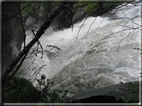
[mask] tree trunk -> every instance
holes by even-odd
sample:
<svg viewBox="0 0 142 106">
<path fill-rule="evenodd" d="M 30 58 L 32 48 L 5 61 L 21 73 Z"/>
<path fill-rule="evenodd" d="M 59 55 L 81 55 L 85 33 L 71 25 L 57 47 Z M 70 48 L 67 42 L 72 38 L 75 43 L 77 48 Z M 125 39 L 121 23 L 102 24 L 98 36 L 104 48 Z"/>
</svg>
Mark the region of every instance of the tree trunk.
<svg viewBox="0 0 142 106">
<path fill-rule="evenodd" d="M 54 19 L 64 8 L 64 3 L 62 3 L 60 7 L 57 8 L 54 12 L 46 21 L 39 29 L 36 34 L 35 38 L 26 46 L 25 47 L 19 54 L 15 59 L 10 65 L 11 66 L 7 67 L 5 71 L 4 70 L 2 77 L 3 75 L 3 81 L 5 84 L 6 79 L 8 78 L 10 73 L 16 65 L 21 59 L 22 57 L 23 59 L 24 55 L 28 53 L 30 49 L 38 40 L 44 33 L 46 29 L 50 26 L 51 23 Z"/>
</svg>

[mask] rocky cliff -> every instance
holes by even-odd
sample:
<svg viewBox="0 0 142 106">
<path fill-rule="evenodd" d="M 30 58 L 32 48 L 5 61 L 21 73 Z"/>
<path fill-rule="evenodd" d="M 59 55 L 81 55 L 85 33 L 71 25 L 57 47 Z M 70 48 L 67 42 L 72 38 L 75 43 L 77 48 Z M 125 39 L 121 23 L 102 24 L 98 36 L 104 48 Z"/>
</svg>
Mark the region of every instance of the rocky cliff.
<svg viewBox="0 0 142 106">
<path fill-rule="evenodd" d="M 20 52 L 21 46 L 24 40 L 24 33 L 21 25 L 21 21 L 19 11 L 19 3 L 15 2 L 16 3 L 12 2 L 3 2 L 2 5 L 2 62 L 3 60 L 2 67 L 3 72 L 6 68 L 12 61 L 17 55 Z"/>
</svg>

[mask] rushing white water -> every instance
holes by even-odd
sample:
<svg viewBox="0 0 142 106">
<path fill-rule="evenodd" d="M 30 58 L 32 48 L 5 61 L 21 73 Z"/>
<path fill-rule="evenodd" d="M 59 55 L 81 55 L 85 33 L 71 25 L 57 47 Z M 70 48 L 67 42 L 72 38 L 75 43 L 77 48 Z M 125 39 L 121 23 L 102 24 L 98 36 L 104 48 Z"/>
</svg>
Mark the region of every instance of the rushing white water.
<svg viewBox="0 0 142 106">
<path fill-rule="evenodd" d="M 95 88 L 102 87 L 115 84 L 122 82 L 126 82 L 139 80 L 140 72 L 140 51 L 133 48 L 140 48 L 140 7 L 129 4 L 127 9 L 125 8 L 122 13 L 119 11 L 114 14 L 117 19 L 113 20 L 114 16 L 108 17 L 90 17 L 74 25 L 73 29 L 71 28 L 59 31 L 54 32 L 51 27 L 46 31 L 44 35 L 40 38 L 40 42 L 43 48 L 43 58 L 41 50 L 39 45 L 39 49 L 37 52 L 37 43 L 33 46 L 28 55 L 28 59 L 25 60 L 20 70 L 25 70 L 26 76 L 29 78 L 34 78 L 34 72 L 38 72 L 38 70 L 41 70 L 40 74 L 45 74 L 47 78 L 52 79 L 55 83 L 53 88 L 58 88 L 70 90 L 70 94 L 75 94 L 78 92 L 91 87 Z M 32 34 L 27 34 L 31 31 L 27 31 L 26 43 L 30 42 L 30 40 L 35 36 Z M 136 12 L 137 10 L 137 14 L 133 14 Z"/>
</svg>

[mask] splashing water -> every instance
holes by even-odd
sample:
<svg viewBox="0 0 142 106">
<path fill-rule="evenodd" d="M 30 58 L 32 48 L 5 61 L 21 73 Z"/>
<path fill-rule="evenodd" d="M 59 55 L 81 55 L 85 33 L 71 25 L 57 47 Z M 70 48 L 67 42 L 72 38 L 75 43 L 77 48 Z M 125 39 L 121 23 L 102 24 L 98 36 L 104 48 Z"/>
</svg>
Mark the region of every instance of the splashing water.
<svg viewBox="0 0 142 106">
<path fill-rule="evenodd" d="M 94 88 L 102 87 L 115 84 L 122 82 L 136 81 L 139 80 L 140 60 L 140 51 L 134 48 L 140 48 L 140 19 L 139 14 L 135 15 L 135 11 L 140 11 L 139 6 L 133 6 L 130 4 L 127 6 L 130 7 L 122 12 L 119 11 L 115 13 L 115 17 L 117 16 L 118 19 L 112 20 L 114 16 L 108 17 L 90 17 L 74 25 L 73 29 L 70 28 L 59 31 L 54 32 L 51 26 L 39 40 L 43 48 L 43 58 L 40 46 L 37 52 L 37 43 L 31 49 L 26 60 L 24 62 L 20 70 L 25 70 L 26 76 L 29 78 L 34 78 L 33 74 L 39 70 L 41 71 L 40 74 L 45 74 L 48 79 L 52 79 L 54 81 L 54 85 L 53 89 L 62 88 L 60 89 L 65 89 L 69 90 L 70 94 L 75 94 L 78 92 L 91 87 Z M 26 45 L 35 36 L 32 34 L 27 34 L 31 32 L 27 31 Z"/>
</svg>

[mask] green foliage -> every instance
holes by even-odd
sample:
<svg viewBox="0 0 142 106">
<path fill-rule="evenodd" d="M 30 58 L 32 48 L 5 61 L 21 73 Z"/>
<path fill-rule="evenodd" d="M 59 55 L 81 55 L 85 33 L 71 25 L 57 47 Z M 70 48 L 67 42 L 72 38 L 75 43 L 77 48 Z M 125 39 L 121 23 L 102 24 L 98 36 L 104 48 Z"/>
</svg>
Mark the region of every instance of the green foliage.
<svg viewBox="0 0 142 106">
<path fill-rule="evenodd" d="M 104 3 L 106 6 L 103 7 L 104 6 L 99 4 L 103 3 L 104 2 L 101 2 L 98 1 L 98 0 L 94 2 L 85 2 L 78 0 L 74 5 L 73 7 L 76 8 L 84 8 L 84 13 L 87 14 L 93 13 L 95 9 L 96 9 L 100 6 L 102 6 L 101 8 L 103 8 L 99 10 L 100 12 L 105 13 L 106 11 L 110 11 L 111 10 L 123 2 L 123 0 L 120 0 L 113 2 L 114 1 L 110 2 L 105 2 Z"/>
<path fill-rule="evenodd" d="M 48 78 L 47 81 L 45 75 L 41 75 L 41 78 L 39 79 L 37 79 L 38 84 L 38 88 L 40 91 L 40 96 L 41 94 L 40 98 L 39 103 L 58 103 L 67 102 L 67 98 L 66 100 L 65 97 L 68 91 L 65 91 L 59 90 L 55 92 L 56 91 L 52 91 L 50 90 L 53 84 L 53 82 L 51 82 Z M 59 96 L 59 94 L 62 94 L 62 96 Z"/>
<path fill-rule="evenodd" d="M 53 85 L 53 81 L 52 83 L 48 78 L 47 81 L 45 75 L 41 75 L 41 77 L 40 79 L 36 79 L 38 83 L 38 86 L 36 87 L 34 87 L 30 81 L 26 79 L 22 78 L 18 78 L 14 77 L 7 82 L 3 87 L 3 93 L 2 98 L 4 103 L 58 103 L 67 102 L 67 98 L 66 100 L 65 97 L 68 91 L 64 91 L 60 90 L 56 91 L 52 91 L 50 90 L 52 85 Z M 60 95 L 62 96 L 59 96 Z"/>
<path fill-rule="evenodd" d="M 37 14 L 40 14 L 40 12 L 42 13 L 42 11 L 44 11 L 44 10 L 40 10 L 40 8 L 41 6 L 48 5 L 49 3 L 44 3 L 44 2 L 41 2 L 39 3 L 39 2 L 33 2 L 31 3 L 31 2 L 23 2 L 23 3 L 21 3 L 21 9 L 23 9 L 21 12 L 23 17 L 27 16 L 29 15 L 32 16 L 36 18 Z M 25 8 L 26 7 L 26 8 Z M 24 9 L 23 8 L 24 8 Z"/>
<path fill-rule="evenodd" d="M 77 8 L 82 7 L 88 5 L 88 3 L 84 2 L 79 2 L 73 5 L 75 6 L 72 7 Z"/>
<path fill-rule="evenodd" d="M 27 5 L 29 5 L 28 7 L 23 10 L 22 10 L 22 14 L 24 14 L 26 16 L 26 15 L 32 14 L 33 11 L 32 10 L 33 7 L 35 7 L 35 4 L 33 3 L 30 4 L 30 2 L 21 3 L 21 8 L 23 8 L 26 7 Z M 30 4 L 30 5 L 29 4 Z"/>
<path fill-rule="evenodd" d="M 122 3 L 121 0 L 117 2 L 108 3 L 108 10 L 110 10 L 115 7 Z"/>
<path fill-rule="evenodd" d="M 98 3 L 96 2 L 94 3 L 88 3 L 88 4 L 85 8 L 85 10 L 84 8 L 85 13 L 89 14 L 89 13 L 93 12 L 93 10 L 96 6 L 97 8 Z"/>
<path fill-rule="evenodd" d="M 73 8 L 74 6 L 74 8 L 85 7 L 84 10 L 85 13 L 88 14 L 92 12 L 93 12 L 94 8 L 98 6 L 98 2 L 76 2 L 78 3 L 74 4 Z"/>
<path fill-rule="evenodd" d="M 38 101 L 39 100 L 39 96 L 40 92 L 26 79 L 22 78 L 15 78 L 15 77 L 11 79 L 3 86 L 3 93 L 2 98 L 4 103 L 33 103 Z"/>
<path fill-rule="evenodd" d="M 127 94 L 123 96 L 121 96 L 122 100 L 125 102 L 130 102 L 128 101 L 137 102 L 139 101 L 139 96 L 138 98 L 139 94 L 138 96 L 139 92 L 139 85 L 135 85 L 135 86 L 130 83 L 128 83 L 126 87 L 121 89 L 122 91 L 127 92 Z"/>
<path fill-rule="evenodd" d="M 55 1 L 54 0 L 53 5 L 59 6 L 63 3 L 59 2 Z"/>
<path fill-rule="evenodd" d="M 126 86 L 121 88 L 120 91 L 122 91 L 122 93 L 114 92 L 110 92 L 112 93 L 108 96 L 114 96 L 116 100 L 117 101 L 121 99 L 125 102 L 128 103 L 130 102 L 135 103 L 139 102 L 139 83 L 138 85 L 134 85 L 130 83 L 129 82 Z"/>
</svg>

